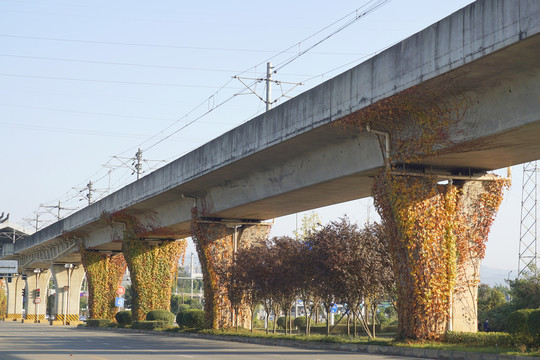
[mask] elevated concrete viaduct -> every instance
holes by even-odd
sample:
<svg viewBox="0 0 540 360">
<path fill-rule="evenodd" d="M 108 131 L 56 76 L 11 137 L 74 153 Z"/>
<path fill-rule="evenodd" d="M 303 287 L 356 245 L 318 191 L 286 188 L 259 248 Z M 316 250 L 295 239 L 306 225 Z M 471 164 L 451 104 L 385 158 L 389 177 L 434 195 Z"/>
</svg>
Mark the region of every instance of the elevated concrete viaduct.
<svg viewBox="0 0 540 360">
<path fill-rule="evenodd" d="M 380 136 L 363 129 L 343 126 L 340 121 L 356 114 L 379 101 L 390 98 L 410 89 L 418 93 L 435 91 L 441 96 L 463 96 L 468 100 L 462 107 L 464 118 L 450 129 L 451 145 L 436 155 L 424 157 L 414 163 L 416 171 L 454 175 L 480 175 L 484 172 L 540 158 L 540 2 L 533 0 L 478 0 L 365 62 L 259 116 L 99 201 L 15 243 L 14 254 L 3 253 L 3 259 L 18 259 L 25 269 L 50 267 L 52 263 L 80 263 L 79 244 L 94 251 L 121 252 L 127 227 L 136 222 L 135 238 L 147 241 L 180 239 L 191 235 L 192 208 L 196 206 L 198 219 L 245 226 L 300 211 L 370 196 L 374 175 L 384 167 L 384 141 Z M 386 131 L 385 123 L 370 124 L 373 129 Z"/>
</svg>

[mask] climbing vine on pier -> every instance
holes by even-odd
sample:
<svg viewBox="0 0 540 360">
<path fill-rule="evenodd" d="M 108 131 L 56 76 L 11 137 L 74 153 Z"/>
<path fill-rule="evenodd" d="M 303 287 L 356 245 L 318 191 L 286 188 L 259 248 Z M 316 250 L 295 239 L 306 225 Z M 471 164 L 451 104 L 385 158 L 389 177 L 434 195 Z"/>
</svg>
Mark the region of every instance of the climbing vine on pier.
<svg viewBox="0 0 540 360">
<path fill-rule="evenodd" d="M 88 303 L 90 318 L 95 319 L 114 319 L 117 309 L 115 302 L 116 292 L 120 284 L 126 268 L 126 263 L 122 254 L 108 254 L 87 250 L 81 245 L 81 256 L 83 265 L 85 269 L 88 281 L 89 293 Z"/>
<path fill-rule="evenodd" d="M 209 328 L 221 328 L 231 324 L 230 313 L 231 304 L 227 296 L 227 291 L 219 275 L 219 271 L 215 266 L 226 266 L 226 264 L 232 262 L 234 249 L 234 234 L 222 224 L 209 222 L 200 222 L 198 212 L 196 206 L 192 210 L 192 220 L 191 231 L 194 242 L 196 246 L 204 277 L 203 281 L 205 300 L 205 326 Z"/>
<path fill-rule="evenodd" d="M 135 320 L 145 320 L 146 314 L 152 310 L 170 310 L 171 287 L 178 269 L 179 261 L 183 264 L 187 243 L 186 239 L 174 240 L 179 238 L 175 232 L 161 227 L 155 213 L 150 211 L 120 211 L 112 214 L 102 213 L 102 219 L 112 227 L 114 223 L 123 224 L 123 234 L 113 234 L 123 239 L 122 248 L 129 270 L 134 292 L 132 313 Z"/>
<path fill-rule="evenodd" d="M 392 236 L 391 247 L 398 288 L 398 336 L 405 338 L 437 338 L 446 329 L 454 294 L 462 289 L 456 283 L 462 284 L 467 268 L 473 259 L 479 259 L 484 256 L 485 244 L 489 230 L 502 199 L 502 191 L 509 181 L 494 179 L 471 187 L 468 182 L 439 184 L 437 178 L 428 175 L 412 176 L 398 172 L 404 164 L 414 164 L 421 169 L 424 159 L 443 154 L 450 148 L 455 152 L 464 151 L 461 145 L 453 141 L 454 135 L 459 135 L 459 122 L 463 119 L 470 102 L 464 94 L 450 89 L 448 85 L 436 91 L 414 87 L 368 106 L 340 121 L 345 125 L 367 130 L 368 126 L 372 129 L 388 133 L 391 141 L 391 154 L 386 160 L 386 168 L 377 175 L 372 192 L 377 209 Z"/>
<path fill-rule="evenodd" d="M 382 172 L 375 181 L 374 198 L 377 209 L 392 235 L 391 246 L 399 289 L 398 304 L 399 328 L 399 336 L 409 338 L 436 338 L 445 331 L 458 274 L 464 272 L 467 265 L 473 258 L 483 258 L 489 230 L 501 201 L 504 187 L 508 186 L 508 181 L 501 179 L 482 182 L 474 201 L 464 204 L 467 199 L 464 195 L 463 188 L 452 184 L 438 185 L 436 177 L 397 176 Z"/>
<path fill-rule="evenodd" d="M 7 298 L 6 293 L 4 289 L 4 280 L 0 279 L 0 318 L 2 318 L 6 316 L 7 310 Z"/>
<path fill-rule="evenodd" d="M 133 307 L 133 318 L 139 320 L 145 320 L 146 314 L 152 310 L 170 310 L 171 287 L 178 269 L 179 259 L 183 264 L 185 251 L 187 244 L 185 239 L 172 241 L 162 240 L 151 241 L 133 238 L 124 238 L 123 247 L 123 252 L 129 267 L 132 284 L 134 290 Z"/>
</svg>

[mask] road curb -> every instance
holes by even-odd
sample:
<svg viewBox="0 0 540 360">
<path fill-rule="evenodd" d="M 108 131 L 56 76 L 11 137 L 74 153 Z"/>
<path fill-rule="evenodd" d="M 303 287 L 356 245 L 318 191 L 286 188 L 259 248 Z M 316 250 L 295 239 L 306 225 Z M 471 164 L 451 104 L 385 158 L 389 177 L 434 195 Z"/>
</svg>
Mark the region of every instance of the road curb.
<svg viewBox="0 0 540 360">
<path fill-rule="evenodd" d="M 411 358 L 420 358 L 444 360 L 540 360 L 540 357 L 505 355 L 471 352 L 430 349 L 378 345 L 333 343 L 327 342 L 313 342 L 284 339 L 259 338 L 224 335 L 218 335 L 194 333 L 183 333 L 160 331 L 119 328 L 102 328 L 81 326 L 76 329 L 94 330 L 97 331 L 109 331 L 129 333 L 139 333 L 166 336 L 196 338 L 223 341 L 239 342 L 273 346 L 281 346 L 320 350 L 327 350 L 364 353 L 397 356 Z"/>
</svg>

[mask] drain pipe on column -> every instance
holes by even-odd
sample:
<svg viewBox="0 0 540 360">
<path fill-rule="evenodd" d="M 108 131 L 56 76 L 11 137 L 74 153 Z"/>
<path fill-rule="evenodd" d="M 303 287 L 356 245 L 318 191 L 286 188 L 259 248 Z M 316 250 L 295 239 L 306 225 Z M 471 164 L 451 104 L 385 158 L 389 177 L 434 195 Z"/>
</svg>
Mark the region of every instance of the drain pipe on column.
<svg viewBox="0 0 540 360">
<path fill-rule="evenodd" d="M 390 168 L 390 134 L 386 132 L 371 129 L 369 122 L 366 126 L 366 130 L 371 133 L 384 136 L 385 140 L 385 151 L 384 155 L 385 161 L 385 166 L 388 171 Z"/>
</svg>

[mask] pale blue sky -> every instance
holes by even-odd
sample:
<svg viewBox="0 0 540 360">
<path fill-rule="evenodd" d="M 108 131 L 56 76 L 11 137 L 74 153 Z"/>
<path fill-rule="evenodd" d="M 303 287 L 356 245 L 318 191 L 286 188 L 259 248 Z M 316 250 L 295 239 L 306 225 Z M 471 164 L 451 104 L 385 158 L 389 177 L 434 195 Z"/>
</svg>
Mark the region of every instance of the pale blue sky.
<svg viewBox="0 0 540 360">
<path fill-rule="evenodd" d="M 76 208 L 86 204 L 79 192 L 91 179 L 98 190 L 117 189 L 134 180 L 131 170 L 117 167 L 122 163 L 111 156 L 132 157 L 140 146 L 143 150 L 143 159 L 171 161 L 263 111 L 265 105 L 254 95 L 233 96 L 244 88 L 233 76 L 263 77 L 268 59 L 278 66 L 352 19 L 351 13 L 365 4 L 369 7 L 379 1 L 276 1 L 272 2 L 232 1 L 189 2 L 179 1 L 106 1 L 76 2 L 65 0 L 41 2 L 25 0 L 0 0 L 0 120 L 3 173 L 0 189 L 0 211 L 8 211 L 15 222 L 24 223 L 23 218 L 34 218 L 40 204 L 54 206 L 60 200 L 63 207 Z M 278 71 L 274 78 L 284 81 L 306 83 L 290 93 L 294 96 L 359 63 L 365 58 L 426 27 L 472 1 L 392 0 L 348 27 L 303 56 Z M 520 180 L 516 179 L 492 232 L 485 262 L 488 266 L 513 269 L 517 267 L 519 219 Z M 325 222 L 347 214 L 360 223 L 366 222 L 368 199 L 318 210 Z M 272 234 L 290 234 L 296 221 L 293 215 L 277 220 Z M 232 99 L 186 128 L 181 128 L 228 98 Z M 342 18 L 343 20 L 307 41 L 301 41 Z M 43 214 L 40 219 L 52 221 L 53 215 Z M 274 98 L 281 94 L 279 89 L 273 88 Z M 256 89 L 263 95 L 263 87 L 260 83 Z M 377 217 L 371 206 L 371 219 Z M 152 167 L 164 163 L 148 162 Z"/>
</svg>

